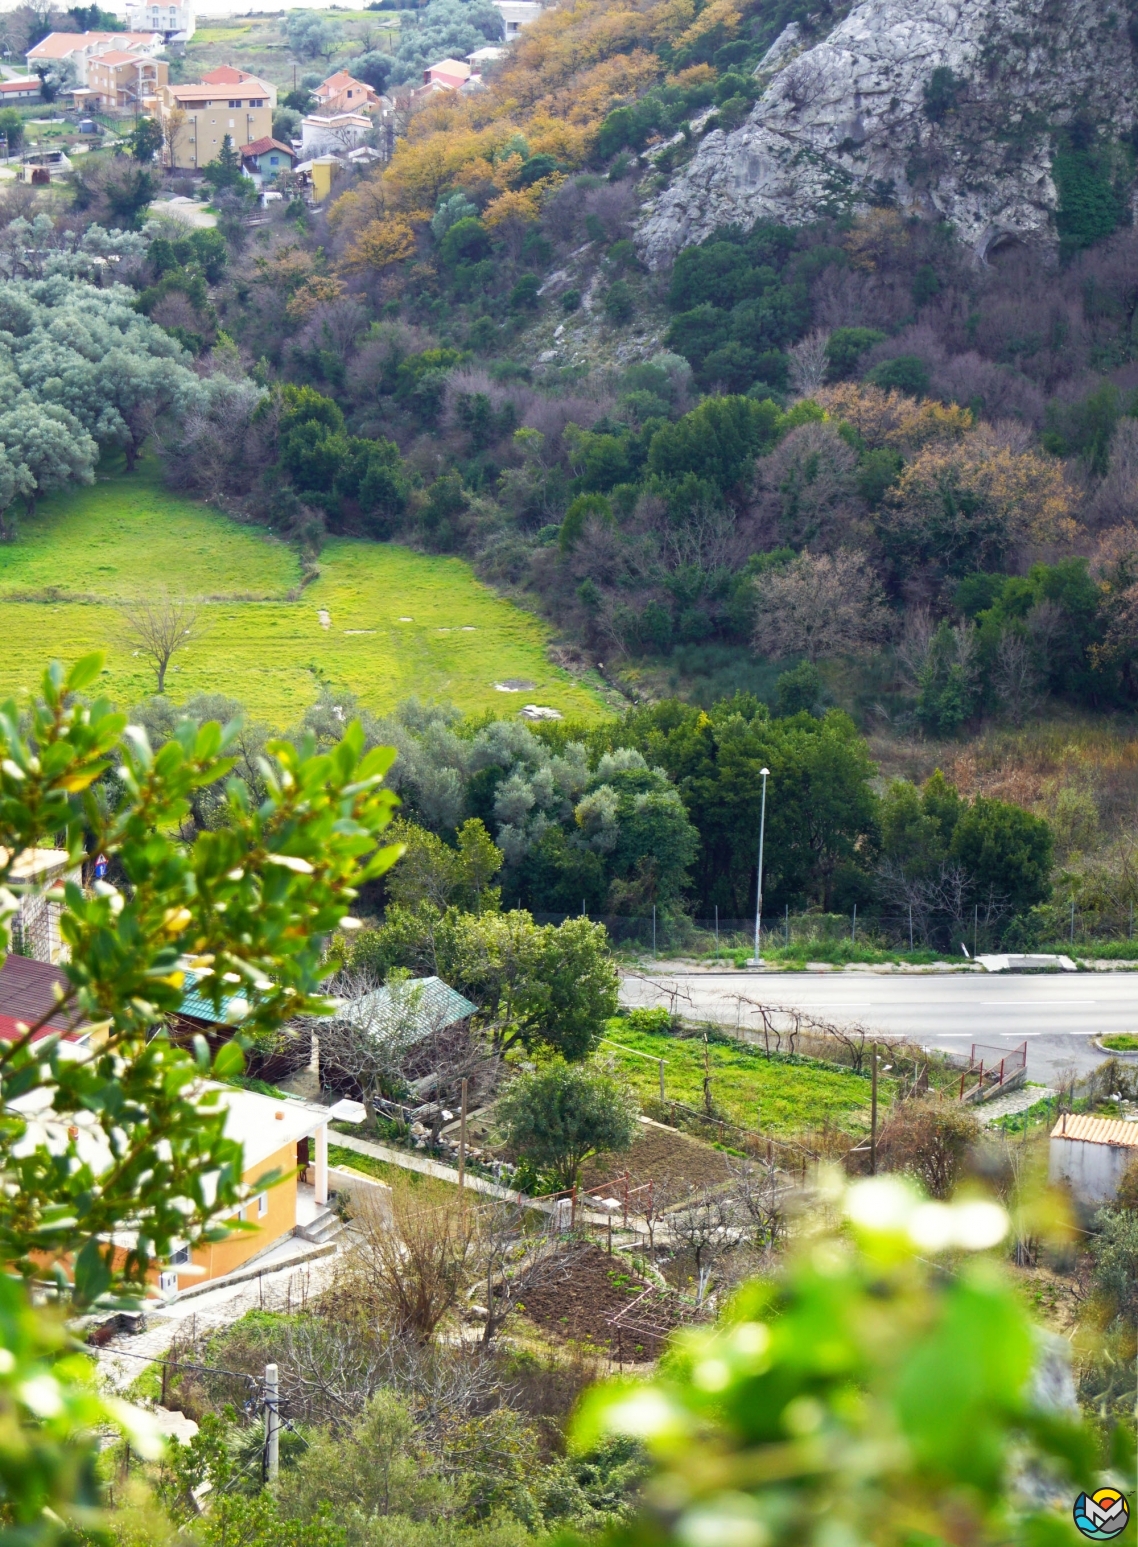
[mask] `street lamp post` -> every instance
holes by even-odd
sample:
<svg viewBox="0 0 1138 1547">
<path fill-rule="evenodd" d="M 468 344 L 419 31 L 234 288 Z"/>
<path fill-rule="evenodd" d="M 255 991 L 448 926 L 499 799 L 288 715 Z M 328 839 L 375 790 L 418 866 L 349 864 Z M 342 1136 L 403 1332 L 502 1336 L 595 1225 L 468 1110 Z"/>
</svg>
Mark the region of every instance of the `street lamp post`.
<svg viewBox="0 0 1138 1547">
<path fill-rule="evenodd" d="M 760 946 L 763 888 L 763 855 L 765 831 L 765 815 L 767 780 L 770 771 L 765 767 L 760 770 L 762 781 L 762 794 L 757 876 L 757 894 L 753 965 L 760 965 Z"/>
</svg>

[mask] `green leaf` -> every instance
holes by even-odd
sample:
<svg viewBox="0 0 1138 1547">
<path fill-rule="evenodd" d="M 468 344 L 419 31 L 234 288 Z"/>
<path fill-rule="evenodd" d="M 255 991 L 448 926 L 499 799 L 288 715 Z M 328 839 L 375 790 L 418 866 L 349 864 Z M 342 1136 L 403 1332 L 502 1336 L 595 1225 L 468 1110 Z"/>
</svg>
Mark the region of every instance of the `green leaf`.
<svg viewBox="0 0 1138 1547">
<path fill-rule="evenodd" d="M 216 1080 L 228 1081 L 243 1073 L 245 1065 L 244 1053 L 237 1041 L 228 1041 L 220 1047 L 213 1061 L 212 1075 Z"/>
<path fill-rule="evenodd" d="M 80 693 L 101 674 L 105 659 L 104 652 L 96 651 L 81 658 L 72 665 L 66 680 L 66 692 L 71 693 Z"/>
</svg>

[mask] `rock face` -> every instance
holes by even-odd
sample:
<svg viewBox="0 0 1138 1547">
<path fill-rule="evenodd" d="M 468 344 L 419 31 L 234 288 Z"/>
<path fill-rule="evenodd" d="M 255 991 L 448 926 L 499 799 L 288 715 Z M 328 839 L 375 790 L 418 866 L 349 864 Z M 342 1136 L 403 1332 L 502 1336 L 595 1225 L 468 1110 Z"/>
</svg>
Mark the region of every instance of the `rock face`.
<svg viewBox="0 0 1138 1547">
<path fill-rule="evenodd" d="M 1123 3 L 1114 8 L 1100 0 L 862 0 L 827 37 L 811 46 L 791 27 L 778 39 L 755 73 L 768 83 L 745 125 L 729 135 L 715 129 L 646 216 L 639 241 L 650 267 L 668 264 L 679 250 L 729 222 L 749 224 L 760 216 L 799 225 L 825 214 L 889 201 L 949 220 L 981 259 L 1006 242 L 1053 243 L 1057 194 L 1051 171 L 1057 129 L 1084 122 L 1112 138 L 1130 134 L 1138 107 L 1138 70 Z"/>
</svg>

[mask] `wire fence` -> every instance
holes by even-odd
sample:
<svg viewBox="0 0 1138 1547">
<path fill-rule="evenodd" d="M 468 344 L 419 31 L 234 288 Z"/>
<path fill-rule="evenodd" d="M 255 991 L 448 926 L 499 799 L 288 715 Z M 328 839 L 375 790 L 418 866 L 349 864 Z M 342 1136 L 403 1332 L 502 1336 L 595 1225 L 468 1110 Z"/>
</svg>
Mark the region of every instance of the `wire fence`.
<svg viewBox="0 0 1138 1547">
<path fill-rule="evenodd" d="M 1055 905 L 1044 920 L 1033 920 L 1029 933 L 1005 913 L 979 906 L 953 913 L 922 910 L 883 911 L 854 908 L 849 913 L 791 912 L 788 907 L 764 913 L 759 934 L 760 952 L 808 952 L 812 947 L 828 954 L 879 949 L 890 952 L 930 950 L 962 957 L 1004 950 L 1062 949 L 1116 945 L 1123 953 L 1135 940 L 1133 911 L 1125 906 L 1109 912 L 1081 910 L 1074 906 Z M 698 917 L 662 912 L 635 916 L 586 913 L 576 914 L 534 914 L 535 922 L 560 924 L 570 917 L 583 917 L 604 925 L 614 945 L 660 956 L 672 953 L 730 957 L 755 954 L 756 918 Z"/>
</svg>

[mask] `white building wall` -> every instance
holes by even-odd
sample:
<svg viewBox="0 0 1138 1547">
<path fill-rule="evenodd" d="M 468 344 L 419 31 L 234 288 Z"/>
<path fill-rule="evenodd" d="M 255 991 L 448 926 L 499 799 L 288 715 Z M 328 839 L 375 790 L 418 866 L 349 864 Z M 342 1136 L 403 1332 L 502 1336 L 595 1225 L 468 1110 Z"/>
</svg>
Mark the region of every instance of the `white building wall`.
<svg viewBox="0 0 1138 1547">
<path fill-rule="evenodd" d="M 1049 1180 L 1053 1183 L 1065 1183 L 1078 1201 L 1090 1205 L 1100 1205 L 1114 1200 L 1121 1179 L 1131 1162 L 1138 1157 L 1138 1148 L 1094 1142 L 1062 1136 L 1053 1136 L 1050 1140 L 1049 1165 Z"/>
</svg>

